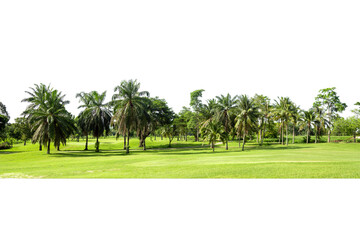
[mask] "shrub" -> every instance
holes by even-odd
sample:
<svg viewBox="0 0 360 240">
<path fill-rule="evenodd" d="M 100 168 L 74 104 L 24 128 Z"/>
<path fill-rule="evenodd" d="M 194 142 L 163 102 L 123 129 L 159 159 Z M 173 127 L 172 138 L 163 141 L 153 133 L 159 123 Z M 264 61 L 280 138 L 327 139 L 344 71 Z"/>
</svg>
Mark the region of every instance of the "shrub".
<svg viewBox="0 0 360 240">
<path fill-rule="evenodd" d="M 2 142 L 4 143 L 0 143 L 0 150 L 5 149 L 9 149 L 13 146 L 11 144 L 7 142 Z"/>
</svg>

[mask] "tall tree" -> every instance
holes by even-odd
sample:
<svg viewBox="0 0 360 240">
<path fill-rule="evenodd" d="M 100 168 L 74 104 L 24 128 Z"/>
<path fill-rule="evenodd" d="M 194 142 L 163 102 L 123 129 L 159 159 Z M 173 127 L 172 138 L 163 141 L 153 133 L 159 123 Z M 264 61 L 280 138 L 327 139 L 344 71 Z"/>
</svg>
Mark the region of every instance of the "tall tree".
<svg viewBox="0 0 360 240">
<path fill-rule="evenodd" d="M 282 132 L 281 136 L 282 140 L 282 144 L 285 144 L 284 139 L 284 127 L 286 130 L 286 145 L 288 145 L 288 126 L 289 120 L 291 116 L 292 108 L 292 104 L 291 100 L 287 97 L 278 97 L 278 100 L 275 100 L 275 107 L 274 111 L 276 115 L 278 115 L 279 118 L 281 122 L 281 128 Z"/>
<path fill-rule="evenodd" d="M 229 134 L 231 130 L 234 126 L 232 126 L 231 116 L 235 113 L 234 112 L 237 100 L 237 96 L 233 97 L 232 98 L 230 94 L 228 94 L 225 96 L 223 95 L 215 97 L 217 98 L 217 107 L 216 120 L 220 122 L 223 126 L 224 128 L 225 140 L 226 150 L 228 150 L 228 146 Z"/>
<path fill-rule="evenodd" d="M 5 133 L 4 131 L 5 127 L 8 122 L 10 118 L 8 113 L 6 109 L 6 107 L 1 101 L 0 103 L 0 139 L 5 137 Z"/>
<path fill-rule="evenodd" d="M 116 92 L 112 97 L 115 107 L 115 112 L 111 122 L 113 123 L 111 124 L 118 127 L 119 133 L 122 133 L 127 136 L 127 142 L 126 153 L 129 153 L 130 130 L 137 130 L 141 117 L 143 117 L 150 100 L 147 98 L 150 94 L 146 91 L 139 91 L 140 87 L 140 83 L 137 82 L 137 80 L 131 80 L 127 81 L 123 80 L 114 90 Z"/>
<path fill-rule="evenodd" d="M 83 111 L 78 115 L 77 124 L 78 126 L 82 132 L 82 134 L 86 137 L 85 148 L 84 150 L 87 151 L 88 149 L 88 136 L 90 132 L 89 126 L 86 121 L 86 119 L 84 115 L 84 111 Z M 90 107 L 91 105 L 91 97 L 89 93 L 81 92 L 76 94 L 76 98 L 79 98 L 79 102 L 82 104 L 77 108 L 82 108 L 86 109 Z"/>
<path fill-rule="evenodd" d="M 328 129 L 328 142 L 330 142 L 330 138 L 333 121 L 339 117 L 338 112 L 342 112 L 347 108 L 346 104 L 341 102 L 340 99 L 335 90 L 336 88 L 334 87 L 332 88 L 327 88 L 319 90 L 319 94 L 316 96 L 315 100 L 314 107 L 323 107 L 327 112 Z"/>
<path fill-rule="evenodd" d="M 194 111 L 195 113 L 194 117 L 196 129 L 195 141 L 199 141 L 199 135 L 201 119 L 201 110 L 203 106 L 202 102 L 200 98 L 202 97 L 202 93 L 206 90 L 202 89 L 198 89 L 200 90 L 196 90 L 190 93 L 190 105 Z"/>
<path fill-rule="evenodd" d="M 96 139 L 95 152 L 99 152 L 99 137 L 106 135 L 110 132 L 110 123 L 112 115 L 109 109 L 109 104 L 105 102 L 106 95 L 106 91 L 100 94 L 96 91 L 93 91 L 88 94 L 89 100 L 89 106 L 79 114 L 84 118 L 85 124 L 92 133 L 92 134 Z"/>
<path fill-rule="evenodd" d="M 47 147 L 47 153 L 50 154 L 50 146 L 52 140 L 55 147 L 59 150 L 60 143 L 61 144 L 65 145 L 67 137 L 74 131 L 74 123 L 72 120 L 71 114 L 65 109 L 65 105 L 69 104 L 69 101 L 64 100 L 65 95 L 61 95 L 63 94 L 57 90 L 49 89 L 44 95 L 44 100 L 38 107 L 32 108 L 27 108 L 27 113 L 29 117 L 29 122 L 31 123 L 34 134 L 32 138 L 32 143 L 38 142 Z"/>
<path fill-rule="evenodd" d="M 239 113 L 236 118 L 236 126 L 243 134 L 243 140 L 242 151 L 244 151 L 244 148 L 247 134 L 251 128 L 256 126 L 258 117 L 259 115 L 258 108 L 254 102 L 254 100 L 249 98 L 247 95 L 240 95 L 238 103 Z"/>
</svg>

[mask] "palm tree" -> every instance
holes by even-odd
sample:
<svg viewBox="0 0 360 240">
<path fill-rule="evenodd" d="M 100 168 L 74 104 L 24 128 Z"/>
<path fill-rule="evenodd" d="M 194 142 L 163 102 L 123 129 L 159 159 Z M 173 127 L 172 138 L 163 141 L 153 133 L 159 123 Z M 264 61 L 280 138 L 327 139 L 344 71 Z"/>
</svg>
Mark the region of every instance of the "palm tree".
<svg viewBox="0 0 360 240">
<path fill-rule="evenodd" d="M 236 95 L 233 99 L 230 94 L 225 95 L 227 96 L 221 95 L 220 97 L 218 96 L 216 97 L 218 101 L 217 102 L 217 112 L 216 117 L 217 121 L 221 122 L 224 127 L 225 140 L 226 146 L 226 150 L 228 150 L 228 144 L 229 134 L 233 126 L 231 124 L 231 116 L 236 105 L 236 103 L 237 96 Z"/>
<path fill-rule="evenodd" d="M 83 112 L 81 112 L 78 116 L 78 125 L 82 132 L 82 134 L 84 134 L 86 138 L 85 149 L 83 150 L 88 150 L 88 139 L 89 131 L 90 133 L 89 127 L 86 123 L 86 120 L 83 114 Z M 91 103 L 91 99 L 89 93 L 81 92 L 77 94 L 76 93 L 76 98 L 79 98 L 79 102 L 83 103 L 77 108 L 85 108 L 85 109 L 89 108 Z"/>
<path fill-rule="evenodd" d="M 44 107 L 46 95 L 49 91 L 53 91 L 52 90 L 49 85 L 48 87 L 42 83 L 39 84 L 41 85 L 35 84 L 34 83 L 35 87 L 30 87 L 31 91 L 26 91 L 24 92 L 31 96 L 22 100 L 22 102 L 26 102 L 30 103 L 27 107 L 23 114 L 29 120 L 31 115 L 33 111 L 40 108 L 41 106 Z M 40 140 L 39 145 L 39 150 L 42 151 L 42 143 Z"/>
<path fill-rule="evenodd" d="M 241 95 L 239 98 L 238 103 L 239 113 L 236 118 L 236 126 L 243 134 L 243 140 L 242 151 L 245 151 L 244 150 L 246 135 L 250 129 L 256 125 L 259 114 L 258 109 L 255 104 L 253 100 L 254 99 L 249 99 L 247 95 Z"/>
<path fill-rule="evenodd" d="M 111 121 L 112 125 L 117 125 L 119 133 L 124 133 L 124 139 L 127 134 L 127 142 L 126 153 L 129 153 L 129 138 L 131 130 L 136 130 L 139 125 L 139 121 L 145 110 L 147 105 L 150 100 L 145 97 L 149 97 L 149 92 L 145 91 L 139 91 L 140 87 L 140 83 L 137 82 L 137 80 L 131 80 L 127 81 L 123 80 L 119 86 L 115 87 L 114 91 L 117 92 L 112 98 L 115 106 L 115 113 Z"/>
<path fill-rule="evenodd" d="M 326 114 L 324 110 L 320 107 L 319 106 L 315 106 L 314 105 L 313 110 L 315 114 L 315 126 L 314 124 L 315 130 L 315 143 L 317 143 L 318 139 L 320 139 L 322 134 L 321 133 L 323 128 L 325 130 L 328 126 L 328 121 L 326 118 Z"/>
<path fill-rule="evenodd" d="M 309 143 L 309 138 L 311 130 L 311 128 L 315 123 L 316 119 L 315 112 L 311 109 L 308 111 L 303 111 L 302 120 L 300 127 L 300 130 L 307 128 L 307 139 L 306 143 Z"/>
<path fill-rule="evenodd" d="M 292 144 L 296 143 L 295 142 L 295 129 L 298 124 L 299 121 L 301 121 L 300 107 L 295 105 L 293 102 L 292 105 L 290 115 L 290 120 L 293 126 L 293 135 Z"/>
<path fill-rule="evenodd" d="M 99 137 L 104 135 L 105 132 L 106 136 L 110 131 L 110 123 L 112 115 L 108 108 L 109 104 L 104 103 L 106 95 L 106 91 L 101 94 L 95 91 L 93 91 L 88 94 L 89 100 L 89 106 L 79 114 L 84 118 L 84 123 L 89 131 L 91 131 L 93 136 L 96 137 L 95 152 L 99 152 Z"/>
<path fill-rule="evenodd" d="M 291 115 L 291 110 L 292 104 L 291 100 L 287 97 L 278 97 L 278 100 L 275 100 L 275 107 L 274 111 L 276 115 L 277 115 L 281 122 L 281 129 L 282 135 L 281 133 L 282 139 L 282 144 L 285 144 L 284 141 L 284 128 L 286 128 L 286 141 L 286 145 L 288 145 L 288 125 L 289 119 Z"/>
<path fill-rule="evenodd" d="M 29 122 L 32 123 L 32 129 L 34 133 L 32 140 L 33 143 L 38 142 L 43 145 L 47 146 L 47 153 L 50 154 L 50 148 L 51 140 L 53 140 L 55 146 L 58 150 L 61 143 L 64 145 L 66 144 L 66 140 L 75 129 L 74 122 L 70 113 L 65 109 L 65 105 L 70 102 L 64 100 L 65 95 L 62 94 L 56 90 L 51 90 L 46 92 L 44 96 L 44 102 L 39 106 L 28 111 L 29 115 Z"/>
<path fill-rule="evenodd" d="M 209 143 L 214 153 L 215 144 L 218 138 L 219 139 L 224 143 L 225 143 L 226 139 L 223 129 L 223 126 L 218 122 L 214 121 L 210 121 L 206 126 L 204 126 L 201 128 L 203 139 L 209 141 Z"/>
<path fill-rule="evenodd" d="M 162 127 L 162 131 L 161 132 L 163 136 L 169 138 L 169 147 L 171 147 L 171 143 L 174 137 L 178 134 L 178 130 L 175 124 L 168 124 Z"/>
</svg>

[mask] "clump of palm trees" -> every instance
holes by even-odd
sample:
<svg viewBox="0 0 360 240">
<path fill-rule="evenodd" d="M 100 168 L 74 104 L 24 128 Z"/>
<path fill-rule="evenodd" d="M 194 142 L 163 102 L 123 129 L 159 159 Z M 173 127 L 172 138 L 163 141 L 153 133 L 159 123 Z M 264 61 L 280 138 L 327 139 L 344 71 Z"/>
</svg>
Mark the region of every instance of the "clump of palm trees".
<svg viewBox="0 0 360 240">
<path fill-rule="evenodd" d="M 315 144 L 319 141 L 321 136 L 331 128 L 331 120 L 336 118 L 336 112 L 347 107 L 340 102 L 338 97 L 334 97 L 337 103 L 330 106 L 328 100 L 319 101 L 326 97 L 322 94 L 308 111 L 301 110 L 289 97 L 278 97 L 272 105 L 269 97 L 256 94 L 253 98 L 246 95 L 231 96 L 230 94 L 217 96 L 202 103 L 201 99 L 204 89 L 191 92 L 190 105 L 192 109 L 184 107 L 177 115 L 168 106 L 166 101 L 157 97 L 152 98 L 148 91 L 140 91 L 140 83 L 136 80 L 123 80 L 115 89 L 110 102 L 106 102 L 106 91 L 101 93 L 96 91 L 80 92 L 75 96 L 79 99 L 81 112 L 77 117 L 72 116 L 65 108 L 69 103 L 61 92 L 43 84 L 35 85 L 26 92 L 28 97 L 21 101 L 29 103 L 23 114 L 31 127 L 33 143 L 39 143 L 39 149 L 42 150 L 42 145 L 46 147 L 49 154 L 51 141 L 59 151 L 61 144 L 65 145 L 70 135 L 82 136 L 86 138 L 84 150 L 88 150 L 88 139 L 90 134 L 96 139 L 95 146 L 95 151 L 100 152 L 100 146 L 99 137 L 108 135 L 111 131 L 124 138 L 124 147 L 126 153 L 130 153 L 130 136 L 136 135 L 139 139 L 139 146 L 146 150 L 146 139 L 151 135 L 169 138 L 169 148 L 174 138 L 188 140 L 187 135 L 194 135 L 197 142 L 201 136 L 204 141 L 208 141 L 214 152 L 217 140 L 223 142 L 225 149 L 229 149 L 229 141 L 238 138 L 240 148 L 244 151 L 247 139 L 252 139 L 255 135 L 259 146 L 263 145 L 265 139 L 272 137 L 278 137 L 279 143 L 289 145 L 289 128 L 292 129 L 292 143 L 295 144 L 295 134 L 304 131 L 306 135 L 306 143 L 310 143 L 310 136 L 315 134 Z M 325 91 L 331 91 L 334 96 L 334 87 Z M 332 114 L 329 118 L 329 112 Z"/>
</svg>

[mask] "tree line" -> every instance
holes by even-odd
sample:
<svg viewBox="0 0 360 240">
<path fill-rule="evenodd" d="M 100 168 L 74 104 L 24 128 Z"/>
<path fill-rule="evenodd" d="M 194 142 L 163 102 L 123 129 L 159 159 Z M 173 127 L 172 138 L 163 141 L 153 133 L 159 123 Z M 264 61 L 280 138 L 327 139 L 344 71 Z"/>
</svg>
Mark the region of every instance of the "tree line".
<svg viewBox="0 0 360 240">
<path fill-rule="evenodd" d="M 139 140 L 139 146 L 146 150 L 146 140 L 150 135 L 169 138 L 169 148 L 175 137 L 187 140 L 189 136 L 194 136 L 195 141 L 207 141 L 214 151 L 216 142 L 220 140 L 228 151 L 228 142 L 237 139 L 242 150 L 244 150 L 247 139 L 256 138 L 258 145 L 263 145 L 266 139 L 278 139 L 279 144 L 288 145 L 290 140 L 294 144 L 296 135 L 300 133 L 305 135 L 305 142 L 310 144 L 312 135 L 315 143 L 319 142 L 322 136 L 326 135 L 329 143 L 332 131 L 336 133 L 343 132 L 353 135 L 356 143 L 356 135 L 360 128 L 360 108 L 353 110 L 354 116 L 344 119 L 338 115 L 347 108 L 346 104 L 341 102 L 335 88 L 329 88 L 321 89 L 315 99 L 312 107 L 307 110 L 303 110 L 288 97 L 279 97 L 272 101 L 267 96 L 255 94 L 252 98 L 246 95 L 221 95 L 203 102 L 202 98 L 203 88 L 190 93 L 190 107 L 184 107 L 179 113 L 175 113 L 168 105 L 166 101 L 157 97 L 153 98 L 148 91 L 140 91 L 140 83 L 136 80 L 123 80 L 115 89 L 110 102 L 105 102 L 106 91 L 101 93 L 95 91 L 78 93 L 75 97 L 79 100 L 81 112 L 76 117 L 65 109 L 69 103 L 61 92 L 43 84 L 36 84 L 26 92 L 27 97 L 21 101 L 28 104 L 21 117 L 16 119 L 14 124 L 7 124 L 10 118 L 4 105 L 0 102 L 0 137 L 3 141 L 8 135 L 25 142 L 31 139 L 31 143 L 39 143 L 39 150 L 46 146 L 49 155 L 51 142 L 59 150 L 61 145 L 65 145 L 69 138 L 86 138 L 84 150 L 88 150 L 88 139 L 91 135 L 96 139 L 95 146 L 95 151 L 100 152 L 99 137 L 114 134 L 118 137 L 123 136 L 126 153 L 130 151 L 130 136 L 137 136 Z M 360 107 L 360 103 L 355 104 Z"/>
</svg>

